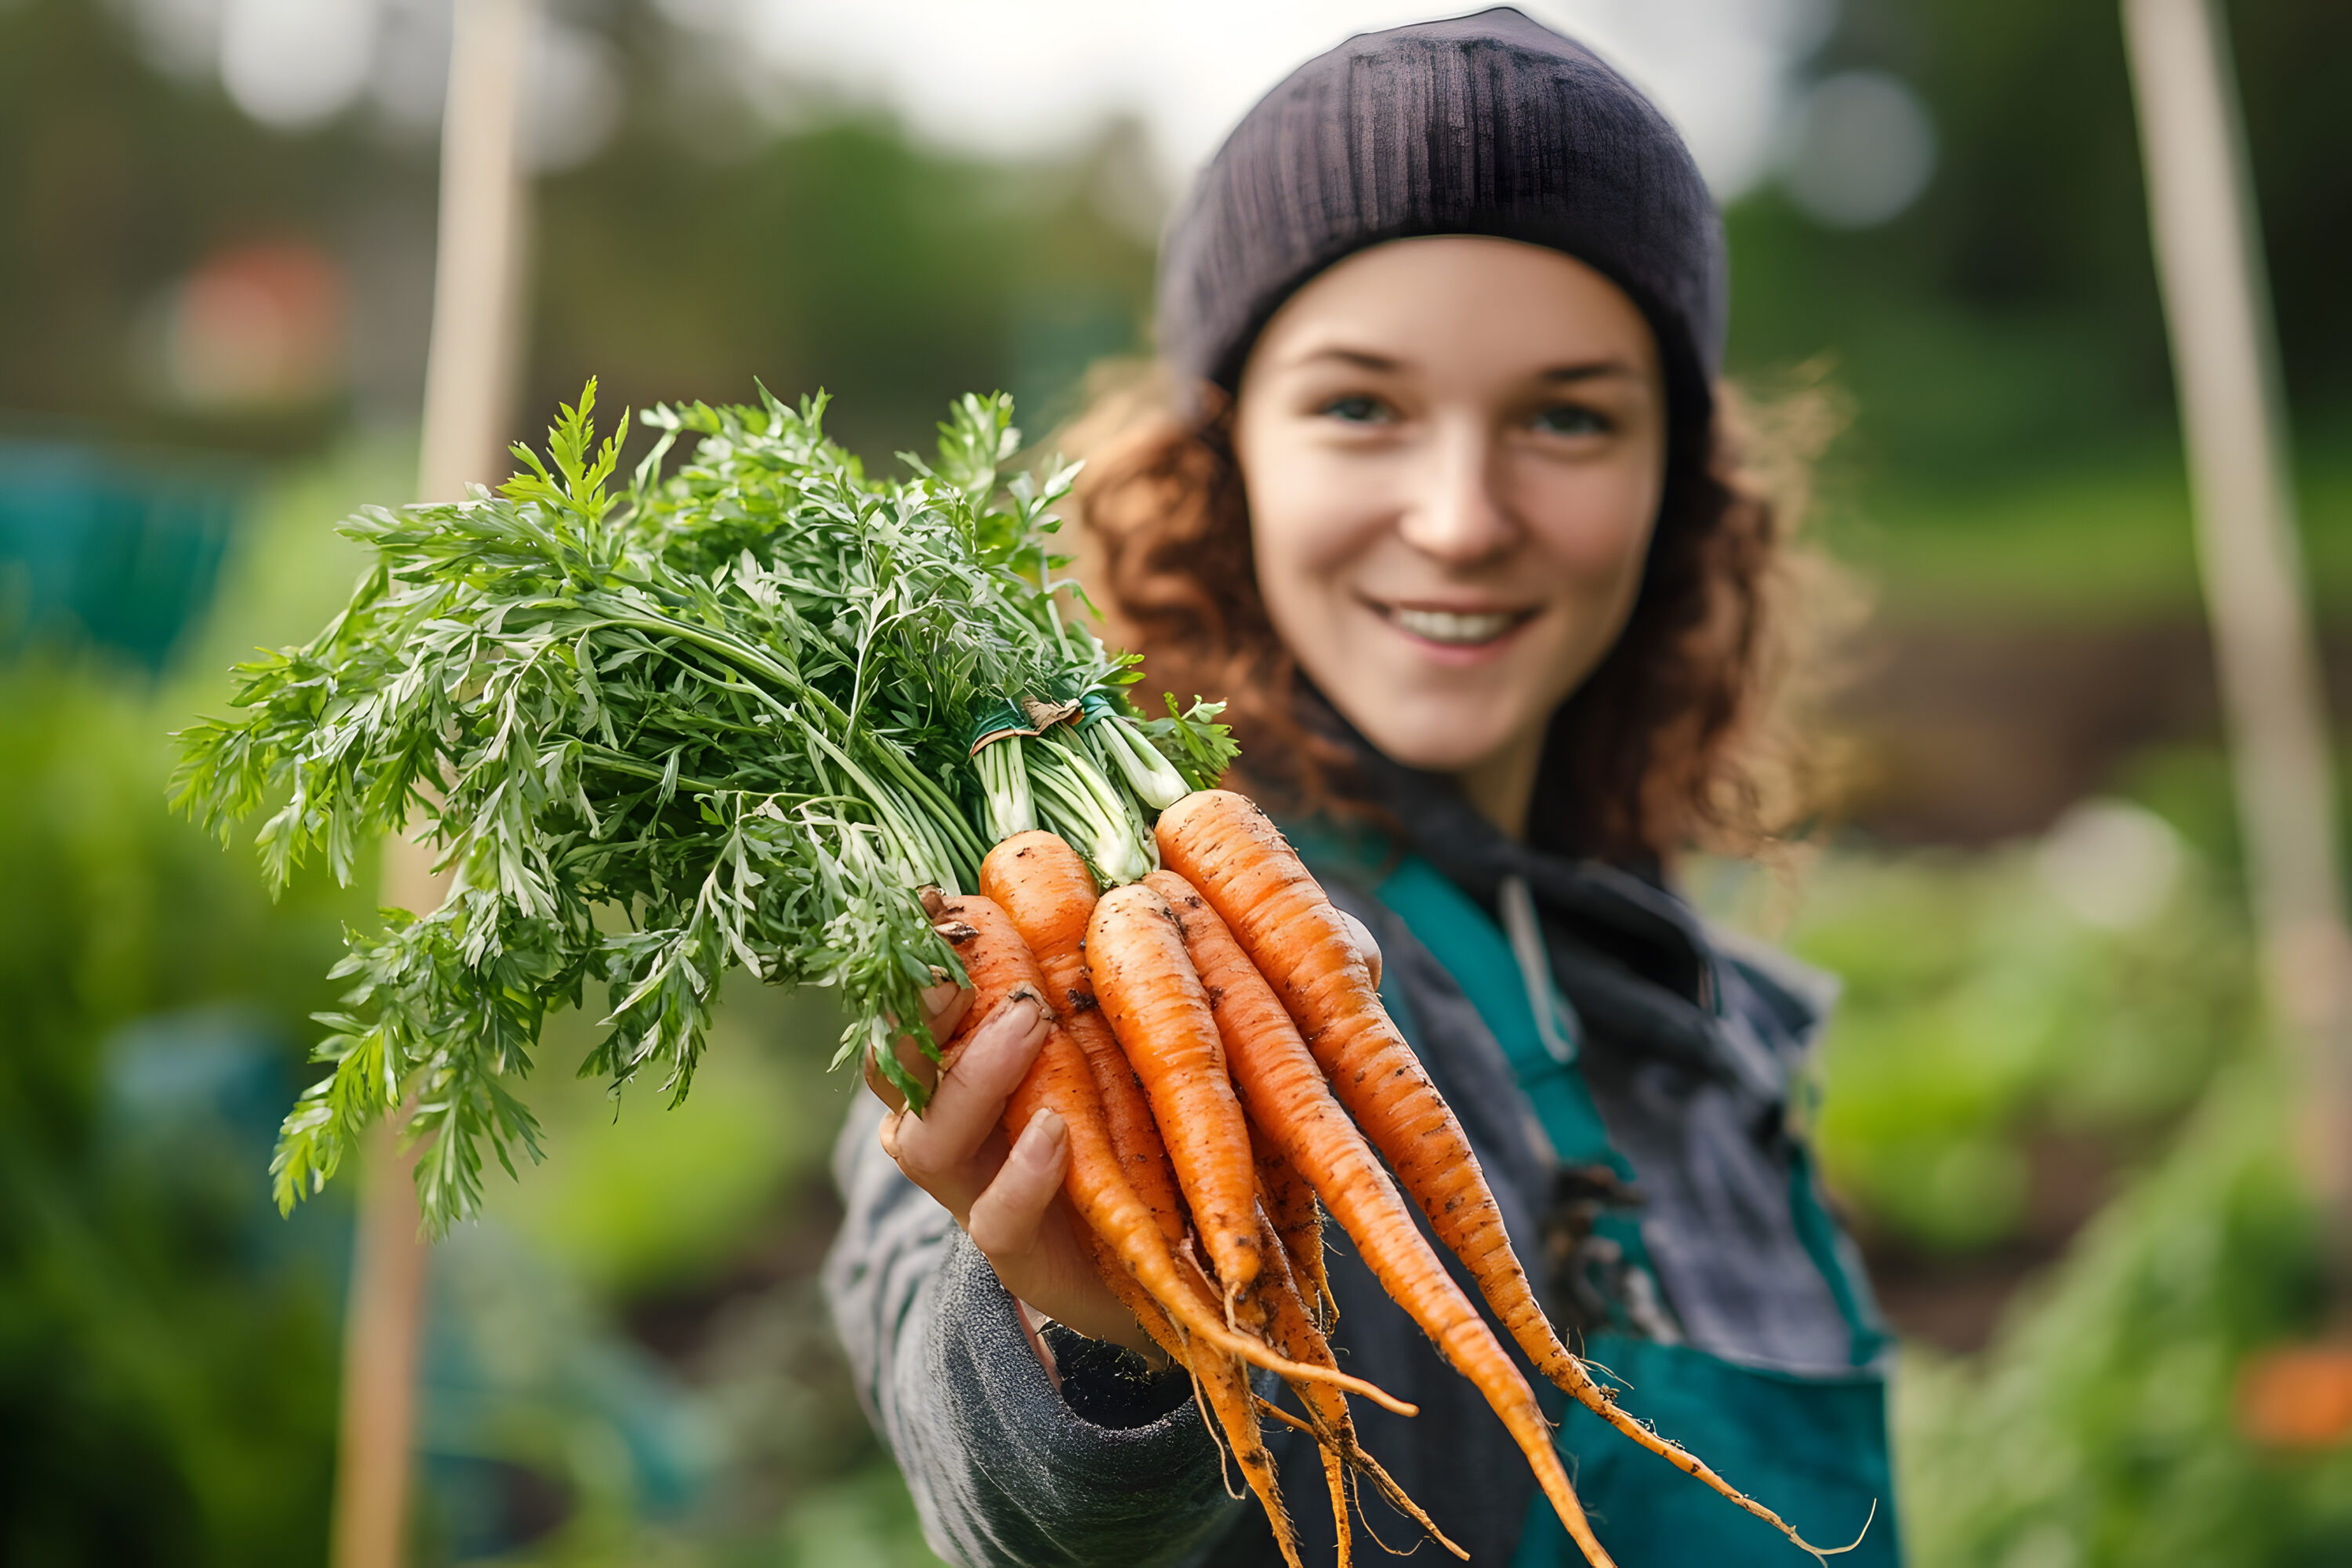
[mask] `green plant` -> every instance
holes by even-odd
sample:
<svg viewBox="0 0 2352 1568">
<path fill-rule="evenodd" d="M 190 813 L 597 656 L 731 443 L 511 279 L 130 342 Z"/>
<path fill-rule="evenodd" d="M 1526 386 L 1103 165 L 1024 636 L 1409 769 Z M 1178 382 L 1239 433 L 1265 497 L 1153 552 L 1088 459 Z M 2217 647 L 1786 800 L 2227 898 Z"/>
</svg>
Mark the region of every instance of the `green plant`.
<svg viewBox="0 0 2352 1568">
<path fill-rule="evenodd" d="M 2248 936 L 2231 886 L 2189 849 L 2178 849 L 2179 870 L 2161 904 L 2124 926 L 2095 924 L 2068 908 L 2036 846 L 2018 845 L 1982 854 L 1832 852 L 1808 879 L 1805 909 L 1788 935 L 1791 952 L 1840 977 L 1844 989 L 1822 1049 L 1818 1139 L 1826 1176 L 1869 1231 L 1934 1250 L 1966 1250 L 2013 1238 L 2025 1220 L 2030 1193 L 2030 1141 L 2045 1133 L 2086 1141 L 2124 1163 L 2160 1140 L 2195 1105 L 2215 1070 L 2256 1026 Z"/>
<path fill-rule="evenodd" d="M 325 1183 L 362 1126 L 406 1103 L 427 1223 L 438 1227 L 478 1207 L 484 1144 L 511 1173 L 513 1147 L 537 1157 L 538 1128 L 517 1093 L 548 1012 L 604 987 L 613 1029 L 582 1067 L 621 1086 L 651 1068 L 673 1097 L 688 1091 L 723 974 L 737 963 L 771 983 L 835 987 L 851 1017 L 838 1060 L 862 1050 L 919 1105 L 923 1092 L 887 1047 L 928 985 L 958 967 L 916 898 L 920 886 L 967 887 L 995 836 L 1044 821 L 1118 880 L 1149 868 L 1147 809 L 1214 776 L 1232 752 L 1209 706 L 1145 722 L 1120 697 L 1132 664 L 1066 620 L 1048 538 L 1072 471 L 999 478 L 1018 442 L 1008 399 L 965 397 L 940 427 L 938 458 L 904 481 L 876 481 L 822 434 L 823 402 L 655 410 L 663 436 L 621 494 L 611 489 L 622 436 L 595 442 L 593 384 L 496 497 L 361 514 L 344 526 L 377 557 L 347 606 L 313 642 L 240 667 L 239 715 L 185 731 L 175 801 L 215 830 L 273 803 L 258 839 L 273 883 L 314 854 L 348 879 L 372 838 L 420 818 L 455 886 L 430 914 L 391 914 L 382 937 L 355 937 L 336 975 L 356 981 L 318 1055 L 335 1068 L 288 1117 L 273 1167 L 282 1207 Z M 667 477 L 661 464 L 687 435 L 696 448 Z"/>
<path fill-rule="evenodd" d="M 269 1210 L 254 1173 L 268 1125 L 236 1121 L 191 1089 L 182 1066 L 234 1046 L 247 1098 L 264 1106 L 291 1085 L 304 1015 L 332 998 L 322 971 L 338 949 L 339 921 L 365 903 L 318 876 L 299 877 L 279 902 L 154 804 L 170 769 L 152 700 L 134 675 L 93 665 L 0 666 L 0 992 L 5 1045 L 0 1051 L 0 1559 L 12 1563 L 295 1564 L 315 1562 L 326 1527 L 336 1387 L 337 1215 L 330 1208 L 289 1229 Z M 154 1068 L 144 1101 L 130 1096 L 140 1067 Z"/>
<path fill-rule="evenodd" d="M 2302 1455 L 2265 1452 L 2239 1434 L 2232 1420 L 2234 1377 L 2249 1352 L 2313 1335 L 2323 1324 L 2315 1228 L 2278 1131 L 2288 1117 L 2274 1064 L 2258 1058 L 2228 1072 L 2179 1142 L 2153 1172 L 2102 1215 L 1983 1356 L 1947 1362 L 1917 1350 L 1908 1352 L 1896 1398 L 1906 1531 L 1923 1568 L 2118 1568 L 2161 1561 L 2275 1568 L 2344 1562 L 2352 1552 L 2352 1450 Z"/>
</svg>

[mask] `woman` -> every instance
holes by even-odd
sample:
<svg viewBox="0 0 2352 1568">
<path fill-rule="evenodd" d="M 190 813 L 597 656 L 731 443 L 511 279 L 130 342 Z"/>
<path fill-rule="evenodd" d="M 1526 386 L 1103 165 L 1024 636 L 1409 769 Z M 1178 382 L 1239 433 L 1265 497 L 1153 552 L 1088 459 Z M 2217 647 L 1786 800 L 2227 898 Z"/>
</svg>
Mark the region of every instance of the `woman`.
<svg viewBox="0 0 2352 1568">
<path fill-rule="evenodd" d="M 1624 1402 L 1819 1541 L 1848 1539 L 1878 1511 L 1855 1561 L 1895 1562 L 1881 1380 L 1886 1341 L 1787 1117 L 1796 1072 L 1821 1023 L 1822 984 L 1780 961 L 1730 951 L 1663 884 L 1664 858 L 1688 842 L 1756 826 L 1755 748 L 1777 555 L 1770 510 L 1736 486 L 1714 386 L 1726 298 L 1719 223 L 1685 148 L 1648 102 L 1582 48 L 1509 10 L 1359 37 L 1304 67 L 1244 120 L 1177 217 L 1164 250 L 1160 334 L 1179 402 L 1097 454 L 1082 500 L 1100 555 L 1099 595 L 1163 688 L 1231 698 L 1246 776 L 1384 958 L 1388 1005 L 1457 1113 L 1554 1320 L 1631 1385 Z M 1063 1130 L 1043 1114 L 1008 1149 L 992 1129 L 1044 1027 L 1025 1005 L 992 1016 L 920 1119 L 866 1108 L 844 1132 L 837 1166 L 849 1213 L 826 1281 L 872 1416 L 907 1473 L 933 1546 L 963 1563 L 1274 1563 L 1264 1519 L 1226 1494 L 1220 1458 L 1181 1376 L 1153 1371 L 1143 1336 L 1077 1253 L 1062 1204 Z M 1341 1245 L 1329 1263 L 1349 1369 L 1421 1405 L 1414 1421 L 1361 1409 L 1364 1443 L 1477 1563 L 1577 1562 L 1503 1428 Z M 1774 1533 L 1571 1407 L 1559 1436 L 1601 1541 L 1626 1564 L 1791 1559 Z M 1285 1432 L 1273 1439 L 1308 1561 L 1331 1553 L 1313 1446 Z M 1376 1505 L 1369 1525 L 1399 1546 L 1411 1529 Z M 940 1027 L 952 1026 L 962 999 L 940 993 Z"/>
</svg>

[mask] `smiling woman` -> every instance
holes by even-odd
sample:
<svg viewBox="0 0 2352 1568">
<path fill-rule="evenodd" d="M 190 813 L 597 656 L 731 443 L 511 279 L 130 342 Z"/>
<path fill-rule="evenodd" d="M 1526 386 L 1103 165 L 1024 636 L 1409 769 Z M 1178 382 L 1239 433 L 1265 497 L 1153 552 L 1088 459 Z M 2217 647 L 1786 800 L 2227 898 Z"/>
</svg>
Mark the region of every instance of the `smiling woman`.
<svg viewBox="0 0 2352 1568">
<path fill-rule="evenodd" d="M 1478 237 L 1401 239 L 1356 254 L 1299 289 L 1268 323 L 1244 371 L 1234 436 L 1251 524 L 1254 568 L 1273 629 L 1318 689 L 1383 753 L 1406 765 L 1454 775 L 1487 818 L 1515 836 L 1524 833 L 1549 720 L 1617 640 L 1633 605 L 1663 486 L 1666 401 L 1654 334 L 1633 302 L 1594 268 L 1556 250 Z"/>
<path fill-rule="evenodd" d="M 1482 1172 L 1517 1256 L 1548 1259 L 1544 1308 L 1628 1384 L 1612 1397 L 1656 1433 L 1573 1406 L 1557 1434 L 1601 1549 L 1622 1563 L 1768 1562 L 1795 1550 L 1748 1512 L 1694 1506 L 1659 1436 L 1681 1443 L 1811 1540 L 1862 1539 L 1857 1563 L 1895 1563 L 1883 1381 L 1886 1343 L 1858 1264 L 1826 1208 L 1789 1110 L 1831 989 L 1822 977 L 1719 941 L 1673 890 L 1673 859 L 1688 844 L 1749 847 L 1772 827 L 1773 679 L 1794 626 L 1777 513 L 1744 479 L 1717 370 L 1726 295 L 1720 225 L 1686 149 L 1647 100 L 1584 48 L 1508 10 L 1361 37 L 1301 68 L 1245 117 L 1180 211 L 1161 257 L 1159 381 L 1103 405 L 1076 433 L 1097 600 L 1145 661 L 1146 688 L 1227 700 L 1247 777 L 1315 878 L 1381 953 L 1379 1013 L 1461 1119 L 1458 1142 L 1402 1128 L 1389 1156 Z M 839 1148 L 847 1215 L 828 1279 L 866 1391 L 942 1553 L 964 1563 L 1273 1563 L 1290 1543 L 1228 1502 L 1190 1387 L 1154 1377 L 1115 1298 L 1073 1258 L 1055 1195 L 1067 1155 L 1034 1126 L 1014 1144 L 985 1135 L 1037 1047 L 1008 1024 L 945 1076 L 925 1117 L 854 1117 Z M 1474 1561 L 1567 1568 L 1580 1556 L 1496 1424 L 1376 1281 L 1360 1250 L 1322 1260 L 1357 1372 L 1420 1408 L 1416 1421 L 1365 1408 L 1360 1440 Z M 1289 1496 L 1317 1490 L 1316 1449 L 1287 1433 L 1266 1445 Z M 1345 1558 L 1347 1533 L 1303 1511 L 1293 1562 Z"/>
<path fill-rule="evenodd" d="M 1643 310 L 1601 270 L 1558 249 L 1484 237 L 1420 237 L 1359 249 L 1300 288 L 1276 310 L 1229 390 L 1172 391 L 1164 377 L 1115 390 L 1074 427 L 1098 600 L 1160 687 L 1223 694 L 1255 790 L 1297 811 L 1362 807 L 1349 727 L 1394 761 L 1456 777 L 1486 819 L 1549 850 L 1654 861 L 1690 844 L 1732 854 L 1754 852 L 1805 804 L 1809 753 L 1789 702 L 1828 574 L 1820 560 L 1790 551 L 1769 489 L 1750 472 L 1735 390 L 1708 387 L 1703 421 L 1666 388 L 1672 369 Z M 1525 679 L 1472 674 L 1495 663 L 1532 673 Z"/>
</svg>

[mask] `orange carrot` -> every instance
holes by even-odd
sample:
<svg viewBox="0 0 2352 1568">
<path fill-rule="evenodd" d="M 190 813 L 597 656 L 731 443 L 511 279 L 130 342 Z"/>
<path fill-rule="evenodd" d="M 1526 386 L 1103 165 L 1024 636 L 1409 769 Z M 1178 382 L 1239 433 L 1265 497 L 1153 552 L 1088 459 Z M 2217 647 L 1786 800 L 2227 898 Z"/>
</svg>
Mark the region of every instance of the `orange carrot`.
<svg viewBox="0 0 2352 1568">
<path fill-rule="evenodd" d="M 1264 1441 L 1257 1415 L 1260 1402 L 1250 1384 L 1246 1368 L 1234 1358 L 1203 1348 L 1186 1361 L 1206 1418 L 1213 1414 L 1254 1493 L 1257 1495 L 1283 1557 L 1290 1568 L 1300 1568 L 1295 1532 L 1279 1491 L 1276 1468 Z M 1214 1310 L 1220 1297 L 1189 1246 L 1179 1256 L 1180 1269 L 1193 1291 L 1196 1310 Z M 1345 1399 L 1333 1389 L 1333 1398 Z"/>
<path fill-rule="evenodd" d="M 1258 1217 L 1265 1264 L 1262 1278 L 1268 1339 L 1280 1353 L 1303 1363 L 1337 1365 L 1327 1341 L 1312 1321 L 1269 1214 L 1261 1203 Z M 1332 1501 L 1339 1563 L 1345 1568 L 1350 1557 L 1351 1524 L 1345 1461 L 1355 1444 L 1353 1426 L 1343 1394 L 1319 1384 L 1292 1384 L 1306 1409 L 1324 1458 L 1326 1479 Z"/>
<path fill-rule="evenodd" d="M 1102 1104 L 1108 1134 L 1128 1181 L 1159 1222 L 1171 1247 L 1182 1245 L 1189 1226 L 1165 1145 L 1139 1080 L 1099 1009 L 1086 966 L 1085 937 L 1097 895 L 1090 874 L 1079 853 L 1054 834 L 1033 830 L 1000 841 L 982 863 L 980 890 L 1005 911 L 1037 961 L 1066 1029 L 1083 1050 Z"/>
<path fill-rule="evenodd" d="M 1275 1464 L 1264 1442 L 1255 1396 L 1244 1366 L 1233 1357 L 1205 1352 L 1195 1357 L 1191 1367 L 1205 1406 L 1214 1415 L 1248 1483 L 1264 1508 L 1283 1558 L 1290 1568 L 1301 1568 L 1295 1532 L 1280 1494 Z"/>
<path fill-rule="evenodd" d="M 1087 1239 L 1098 1271 L 1172 1361 L 1191 1373 L 1205 1422 L 1213 1418 L 1220 1430 L 1265 1511 L 1288 1568 L 1300 1568 L 1294 1532 L 1280 1496 L 1276 1469 L 1256 1417 L 1258 1405 L 1244 1364 L 1232 1356 L 1187 1344 L 1155 1301 L 1120 1268 L 1105 1245 L 1088 1232 Z M 1207 1280 L 1190 1266 L 1183 1268 L 1200 1311 L 1213 1312 L 1218 1301 Z M 1344 1395 L 1316 1383 L 1293 1385 L 1316 1388 L 1344 1404 Z"/>
<path fill-rule="evenodd" d="M 1389 1502 L 1457 1557 L 1468 1557 L 1360 1444 L 1342 1394 L 1334 1387 L 1307 1381 L 1291 1384 L 1316 1419 L 1305 1422 L 1260 1399 L 1259 1409 L 1315 1439 L 1322 1450 L 1328 1485 L 1332 1491 L 1340 1562 L 1348 1561 L 1351 1531 L 1345 1477 L 1349 1470 L 1367 1475 Z M 1277 1262 L 1267 1271 L 1274 1292 L 1269 1299 L 1268 1332 L 1276 1351 L 1305 1364 L 1337 1367 L 1328 1344 L 1309 1316 L 1302 1294 L 1281 1257 L 1269 1241 L 1267 1256 Z M 1194 1354 L 1160 1310 L 1091 1231 L 1082 1232 L 1098 1272 L 1175 1364 L 1192 1368 Z M 1207 1282 L 1187 1270 L 1198 1290 L 1208 1291 Z"/>
<path fill-rule="evenodd" d="M 1288 1268 L 1320 1331 L 1328 1335 L 1337 1322 L 1337 1309 L 1328 1289 L 1322 1229 L 1323 1217 L 1312 1186 L 1293 1165 L 1281 1140 L 1267 1133 L 1254 1118 L 1249 1122 L 1261 1196 L 1275 1235 L 1282 1245 Z M 1216 1008 L 1215 993 L 1212 991 L 1213 1013 Z"/>
<path fill-rule="evenodd" d="M 1246 1122 L 1229 1079 L 1217 1026 L 1167 903 L 1148 886 L 1130 883 L 1101 897 L 1087 925 L 1087 967 L 1102 1007 L 1124 1052 L 1143 1083 L 1187 1202 L 1222 1288 L 1229 1319 L 1255 1323 L 1258 1317 L 1252 1292 L 1262 1265 L 1256 1217 L 1255 1176 Z"/>
<path fill-rule="evenodd" d="M 1441 1240 L 1463 1259 L 1505 1326 L 1540 1369 L 1552 1375 L 1570 1359 L 1535 1300 L 1465 1133 L 1384 1010 L 1339 912 L 1262 811 L 1231 792 L 1199 792 L 1161 814 L 1157 829 L 1164 861 L 1203 895 L 1279 996 L 1340 1100 L 1396 1172 L 1402 1187 L 1427 1214 Z"/>
<path fill-rule="evenodd" d="M 1211 994 L 1235 1083 L 1254 1121 L 1279 1140 L 1291 1163 L 1314 1186 L 1385 1289 L 1435 1342 L 1447 1360 L 1477 1387 L 1513 1436 L 1569 1531 L 1596 1566 L 1608 1561 L 1585 1521 L 1553 1442 L 1550 1427 L 1526 1380 L 1430 1247 L 1357 1127 L 1350 1121 L 1276 994 L 1217 912 L 1201 894 L 1172 887 L 1174 875 L 1164 871 L 1157 887 L 1175 891 L 1185 943 Z"/>
<path fill-rule="evenodd" d="M 1336 1303 L 1331 1300 L 1324 1256 L 1321 1220 L 1313 1188 L 1292 1165 L 1279 1141 L 1266 1137 L 1254 1118 L 1247 1121 L 1261 1199 L 1286 1251 L 1291 1269 L 1321 1331 L 1328 1334 L 1336 1320 Z M 1199 908 L 1200 897 L 1192 885 L 1171 871 L 1162 870 L 1147 875 L 1143 882 L 1160 893 L 1179 917 L 1179 930 L 1183 931 L 1182 912 L 1187 904 Z M 1214 1016 L 1219 1006 L 1219 986 L 1202 973 L 1202 985 Z M 1199 954 L 1191 951 L 1188 932 L 1187 947 L 1198 971 Z M 1242 1095 L 1245 1113 L 1250 1109 L 1246 1095 Z"/>
<path fill-rule="evenodd" d="M 1189 1365 L 1191 1352 L 1177 1329 L 1161 1308 L 1121 1264 L 1111 1248 L 1086 1226 L 1076 1227 L 1097 1273 L 1161 1352 L 1178 1365 Z"/>
<path fill-rule="evenodd" d="M 1082 1054 L 1057 1023 L 1053 1023 L 1034 1064 L 1009 1097 L 1002 1125 L 1015 1139 L 1040 1110 L 1055 1110 L 1066 1126 L 1069 1152 L 1064 1191 L 1080 1218 L 1095 1232 L 1185 1332 L 1230 1355 L 1288 1377 L 1331 1383 L 1409 1415 L 1415 1408 L 1353 1377 L 1286 1361 L 1256 1339 L 1236 1331 L 1202 1306 L 1184 1281 L 1161 1233 L 1120 1172 L 1103 1128 L 1102 1113 Z M 982 897 L 963 897 L 942 905 L 942 932 L 956 949 L 977 995 L 942 1059 L 942 1073 L 950 1071 L 971 1034 L 1001 1005 L 1026 997 L 1045 1007 L 1045 987 L 1034 959 L 1002 910 Z"/>
<path fill-rule="evenodd" d="M 1776 1528 L 1805 1552 L 1821 1554 L 1779 1515 L 1737 1490 L 1706 1465 L 1629 1414 L 1560 1342 L 1538 1304 L 1461 1126 L 1381 1005 L 1369 970 L 1339 912 L 1274 825 L 1256 805 L 1233 792 L 1209 791 L 1192 794 L 1161 814 L 1155 830 L 1164 863 L 1193 885 L 1225 922 L 1255 969 L 1273 987 L 1336 1095 L 1391 1166 L 1444 1244 L 1468 1267 L 1483 1295 L 1531 1362 L 1551 1381 L 1632 1439 Z M 1370 1243 L 1356 1237 L 1368 1263 L 1379 1267 Z"/>
<path fill-rule="evenodd" d="M 1294 1383 L 1291 1386 L 1308 1413 L 1308 1429 L 1322 1447 L 1327 1480 L 1332 1495 L 1339 1562 L 1344 1565 L 1349 1559 L 1351 1531 L 1345 1472 L 1351 1469 L 1370 1476 L 1386 1499 L 1455 1556 L 1466 1561 L 1469 1554 L 1443 1532 L 1430 1517 L 1360 1446 L 1342 1393 L 1326 1385 Z M 1308 1311 L 1302 1286 L 1288 1269 L 1285 1250 L 1273 1244 L 1271 1216 L 1261 1209 L 1261 1225 L 1268 1234 L 1268 1333 L 1275 1345 L 1287 1357 L 1308 1364 L 1337 1365 L 1330 1346 Z"/>
</svg>

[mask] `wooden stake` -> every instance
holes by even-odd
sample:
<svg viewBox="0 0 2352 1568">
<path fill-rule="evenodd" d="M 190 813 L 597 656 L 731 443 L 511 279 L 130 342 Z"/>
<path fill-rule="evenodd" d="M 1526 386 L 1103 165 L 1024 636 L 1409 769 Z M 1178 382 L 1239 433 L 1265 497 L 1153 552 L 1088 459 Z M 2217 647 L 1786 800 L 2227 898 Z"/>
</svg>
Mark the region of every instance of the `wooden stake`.
<svg viewBox="0 0 2352 1568">
<path fill-rule="evenodd" d="M 2122 0 L 2144 153 L 2156 258 L 2167 317 L 2195 500 L 2200 562 L 2214 644 L 2248 873 L 2273 1011 L 2299 1050 L 2298 1143 L 2307 1181 L 2326 1212 L 2339 1307 L 2352 1304 L 2352 940 L 2346 924 L 2327 718 L 2302 575 L 2276 341 L 2226 30 L 2214 0 Z"/>
<path fill-rule="evenodd" d="M 417 1358 L 427 1250 L 422 1240 L 409 1160 L 397 1148 L 394 1128 L 383 1124 L 370 1131 L 362 1147 L 361 1188 L 345 1334 L 332 1558 L 335 1568 L 399 1568 L 404 1561 L 414 1440 Z"/>
<path fill-rule="evenodd" d="M 526 215 L 517 150 L 524 58 L 534 17 L 533 0 L 462 0 L 456 7 L 443 143 L 436 298 L 428 355 L 418 493 L 425 500 L 460 500 L 467 482 L 488 483 L 501 473 L 520 338 L 519 308 Z M 384 1126 L 362 1145 L 360 1204 L 346 1329 L 331 1562 L 335 1568 L 400 1568 L 404 1561 L 415 1424 L 416 1373 L 427 1261 L 408 1157 L 399 1152 L 393 1129 Z M 384 846 L 382 901 L 388 906 L 429 911 L 446 896 L 424 847 L 397 837 Z"/>
</svg>

